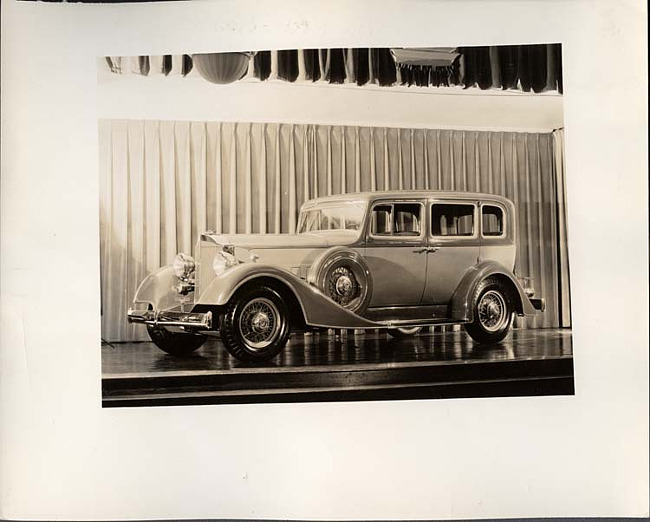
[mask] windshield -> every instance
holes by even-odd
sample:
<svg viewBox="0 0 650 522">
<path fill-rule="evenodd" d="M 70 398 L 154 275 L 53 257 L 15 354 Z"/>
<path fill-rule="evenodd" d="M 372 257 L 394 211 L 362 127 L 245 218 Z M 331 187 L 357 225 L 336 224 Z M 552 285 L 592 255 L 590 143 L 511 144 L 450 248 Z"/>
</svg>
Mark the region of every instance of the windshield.
<svg viewBox="0 0 650 522">
<path fill-rule="evenodd" d="M 346 203 L 334 203 L 304 210 L 300 214 L 298 233 L 304 233 L 332 230 L 360 230 L 362 223 L 365 210 L 365 203 L 361 202 L 350 202 Z"/>
</svg>

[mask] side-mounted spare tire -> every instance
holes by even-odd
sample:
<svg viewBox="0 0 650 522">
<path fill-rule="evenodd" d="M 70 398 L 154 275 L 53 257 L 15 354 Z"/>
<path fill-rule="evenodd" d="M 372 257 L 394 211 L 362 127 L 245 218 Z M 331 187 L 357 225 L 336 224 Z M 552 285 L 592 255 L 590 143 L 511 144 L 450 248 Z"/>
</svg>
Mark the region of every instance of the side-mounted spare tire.
<svg viewBox="0 0 650 522">
<path fill-rule="evenodd" d="M 372 278 L 367 264 L 359 253 L 346 247 L 332 247 L 318 256 L 314 262 L 308 275 L 308 282 L 319 288 L 323 293 L 341 306 L 357 314 L 363 313 L 368 306 L 372 296 Z"/>
</svg>

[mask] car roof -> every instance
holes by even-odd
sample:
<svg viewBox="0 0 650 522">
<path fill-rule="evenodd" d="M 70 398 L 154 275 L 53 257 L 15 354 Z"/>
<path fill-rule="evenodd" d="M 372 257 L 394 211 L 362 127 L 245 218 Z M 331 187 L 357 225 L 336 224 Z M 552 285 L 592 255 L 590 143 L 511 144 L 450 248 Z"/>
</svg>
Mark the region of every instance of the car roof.
<svg viewBox="0 0 650 522">
<path fill-rule="evenodd" d="M 511 206 L 512 202 L 508 199 L 502 196 L 491 194 L 474 192 L 454 191 L 433 191 L 411 190 L 394 190 L 391 191 L 356 192 L 315 198 L 305 202 L 304 206 L 312 206 L 320 203 L 327 202 L 362 201 L 373 201 L 383 199 L 430 199 L 434 198 L 447 199 L 478 200 L 486 200 L 499 202 L 506 206 Z"/>
</svg>

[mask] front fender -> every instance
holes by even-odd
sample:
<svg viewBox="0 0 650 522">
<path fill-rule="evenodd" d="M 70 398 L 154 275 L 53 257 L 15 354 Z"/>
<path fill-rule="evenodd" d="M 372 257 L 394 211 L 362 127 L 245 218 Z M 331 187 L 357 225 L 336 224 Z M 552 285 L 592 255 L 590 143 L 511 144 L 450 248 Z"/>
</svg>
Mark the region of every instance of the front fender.
<svg viewBox="0 0 650 522">
<path fill-rule="evenodd" d="M 178 283 L 178 279 L 171 266 L 165 266 L 148 275 L 142 282 L 137 289 L 133 300 L 134 304 L 139 303 L 148 303 L 152 305 L 154 310 L 170 310 L 180 307 L 183 302 L 187 302 L 192 300 L 192 293 L 187 296 L 182 296 L 174 289 Z"/>
<path fill-rule="evenodd" d="M 289 271 L 274 266 L 255 263 L 243 263 L 229 269 L 213 280 L 199 297 L 195 304 L 200 305 L 213 305 L 221 306 L 227 304 L 237 290 L 246 284 L 260 278 L 271 278 L 288 288 L 293 293 L 300 305 L 307 325 L 328 328 L 376 328 L 377 324 L 362 317 L 342 307 L 320 292 L 318 288 L 307 283 Z"/>
<path fill-rule="evenodd" d="M 530 315 L 534 315 L 536 311 L 516 277 L 506 268 L 497 262 L 492 261 L 488 261 L 473 266 L 464 276 L 454 293 L 451 300 L 450 309 L 452 319 L 462 321 L 472 321 L 473 317 L 472 300 L 477 286 L 484 278 L 494 275 L 506 277 L 515 289 L 517 293 L 517 300 L 516 305 L 518 314 L 526 316 Z"/>
</svg>

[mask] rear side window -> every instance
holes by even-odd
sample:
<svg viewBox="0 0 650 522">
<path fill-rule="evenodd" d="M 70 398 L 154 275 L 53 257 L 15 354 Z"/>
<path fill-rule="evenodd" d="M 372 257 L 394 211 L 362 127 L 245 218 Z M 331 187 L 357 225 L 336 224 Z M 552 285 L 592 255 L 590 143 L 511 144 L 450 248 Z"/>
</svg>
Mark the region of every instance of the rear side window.
<svg viewBox="0 0 650 522">
<path fill-rule="evenodd" d="M 470 236 L 474 236 L 474 206 L 465 204 L 434 204 L 432 207 L 432 235 L 437 236 L 449 237 Z"/>
<path fill-rule="evenodd" d="M 382 204 L 374 207 L 372 213 L 372 219 L 371 234 L 377 236 L 395 236 L 406 237 L 410 236 L 415 237 L 419 236 L 421 232 L 421 219 L 422 205 L 418 203 L 396 203 L 392 204 Z"/>
<path fill-rule="evenodd" d="M 502 236 L 504 233 L 503 212 L 501 208 L 490 205 L 484 205 L 482 208 L 482 235 L 488 237 Z"/>
</svg>

